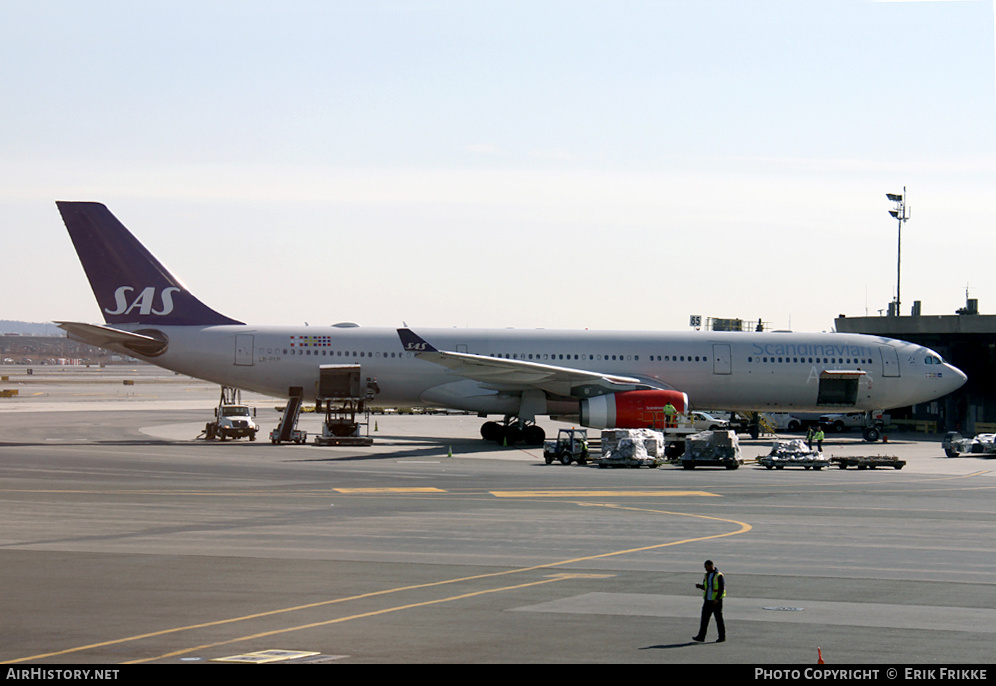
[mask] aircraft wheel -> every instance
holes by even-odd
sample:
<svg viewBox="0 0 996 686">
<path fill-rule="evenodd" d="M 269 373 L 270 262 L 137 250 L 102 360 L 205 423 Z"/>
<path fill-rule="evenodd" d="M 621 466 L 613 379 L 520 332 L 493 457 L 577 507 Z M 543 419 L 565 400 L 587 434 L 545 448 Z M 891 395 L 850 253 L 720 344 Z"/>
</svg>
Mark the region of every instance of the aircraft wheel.
<svg viewBox="0 0 996 686">
<path fill-rule="evenodd" d="M 877 428 L 873 427 L 869 427 L 864 429 L 863 434 L 864 439 L 868 442 L 877 442 L 880 436 L 880 432 Z"/>
<path fill-rule="evenodd" d="M 545 431 L 540 427 L 536 425 L 528 425 L 524 431 L 524 439 L 526 444 L 530 446 L 538 447 L 543 445 L 545 438 Z"/>
<path fill-rule="evenodd" d="M 501 427 L 497 422 L 489 421 L 482 424 L 480 431 L 481 435 L 484 440 L 492 441 L 497 440 L 501 431 Z"/>
</svg>

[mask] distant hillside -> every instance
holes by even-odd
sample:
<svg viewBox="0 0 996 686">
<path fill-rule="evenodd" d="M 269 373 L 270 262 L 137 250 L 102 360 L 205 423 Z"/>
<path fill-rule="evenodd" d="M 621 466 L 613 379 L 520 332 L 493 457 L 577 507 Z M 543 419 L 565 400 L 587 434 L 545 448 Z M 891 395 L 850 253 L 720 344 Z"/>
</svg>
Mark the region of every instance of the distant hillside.
<svg viewBox="0 0 996 686">
<path fill-rule="evenodd" d="M 65 332 L 52 323 L 38 323 L 8 320 L 0 320 L 0 335 L 11 333 L 15 334 L 26 335 L 42 336 L 55 335 L 53 336 L 65 335 Z"/>
</svg>

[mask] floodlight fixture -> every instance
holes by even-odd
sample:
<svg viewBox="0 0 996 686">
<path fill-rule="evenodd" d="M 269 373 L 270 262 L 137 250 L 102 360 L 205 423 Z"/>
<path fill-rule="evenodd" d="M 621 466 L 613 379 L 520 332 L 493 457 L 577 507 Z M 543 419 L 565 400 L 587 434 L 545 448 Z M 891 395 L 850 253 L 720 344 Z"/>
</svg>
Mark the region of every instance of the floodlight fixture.
<svg viewBox="0 0 996 686">
<path fill-rule="evenodd" d="M 886 195 L 889 200 L 896 203 L 896 207 L 888 212 L 889 214 L 898 221 L 897 258 L 897 281 L 895 305 L 893 310 L 896 316 L 900 316 L 900 295 L 901 273 L 901 233 L 903 223 L 909 220 L 910 216 L 908 205 L 906 201 L 906 189 L 904 186 L 902 194 L 887 193 Z"/>
</svg>

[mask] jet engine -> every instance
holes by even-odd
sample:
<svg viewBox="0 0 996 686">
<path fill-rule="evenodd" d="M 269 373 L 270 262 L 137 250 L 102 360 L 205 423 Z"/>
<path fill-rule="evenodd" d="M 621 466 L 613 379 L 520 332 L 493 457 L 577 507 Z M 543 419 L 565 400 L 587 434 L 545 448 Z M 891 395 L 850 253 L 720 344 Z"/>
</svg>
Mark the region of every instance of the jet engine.
<svg viewBox="0 0 996 686">
<path fill-rule="evenodd" d="M 592 428 L 664 428 L 666 421 L 665 407 L 669 401 L 678 413 L 685 413 L 689 406 L 687 395 L 681 391 L 659 390 L 639 390 L 622 392 L 585 399 L 580 402 L 580 424 Z"/>
</svg>

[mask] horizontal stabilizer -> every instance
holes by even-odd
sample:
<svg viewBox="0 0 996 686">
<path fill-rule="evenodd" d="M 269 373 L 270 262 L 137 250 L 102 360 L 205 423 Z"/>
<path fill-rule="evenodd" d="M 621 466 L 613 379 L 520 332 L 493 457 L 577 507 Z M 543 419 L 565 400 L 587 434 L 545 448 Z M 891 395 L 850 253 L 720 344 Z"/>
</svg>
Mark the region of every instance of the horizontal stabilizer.
<svg viewBox="0 0 996 686">
<path fill-rule="evenodd" d="M 74 322 L 54 322 L 67 333 L 70 339 L 98 347 L 128 354 L 136 353 L 146 356 L 155 356 L 160 354 L 166 349 L 168 341 L 146 335 L 124 331 L 105 326 Z"/>
</svg>

